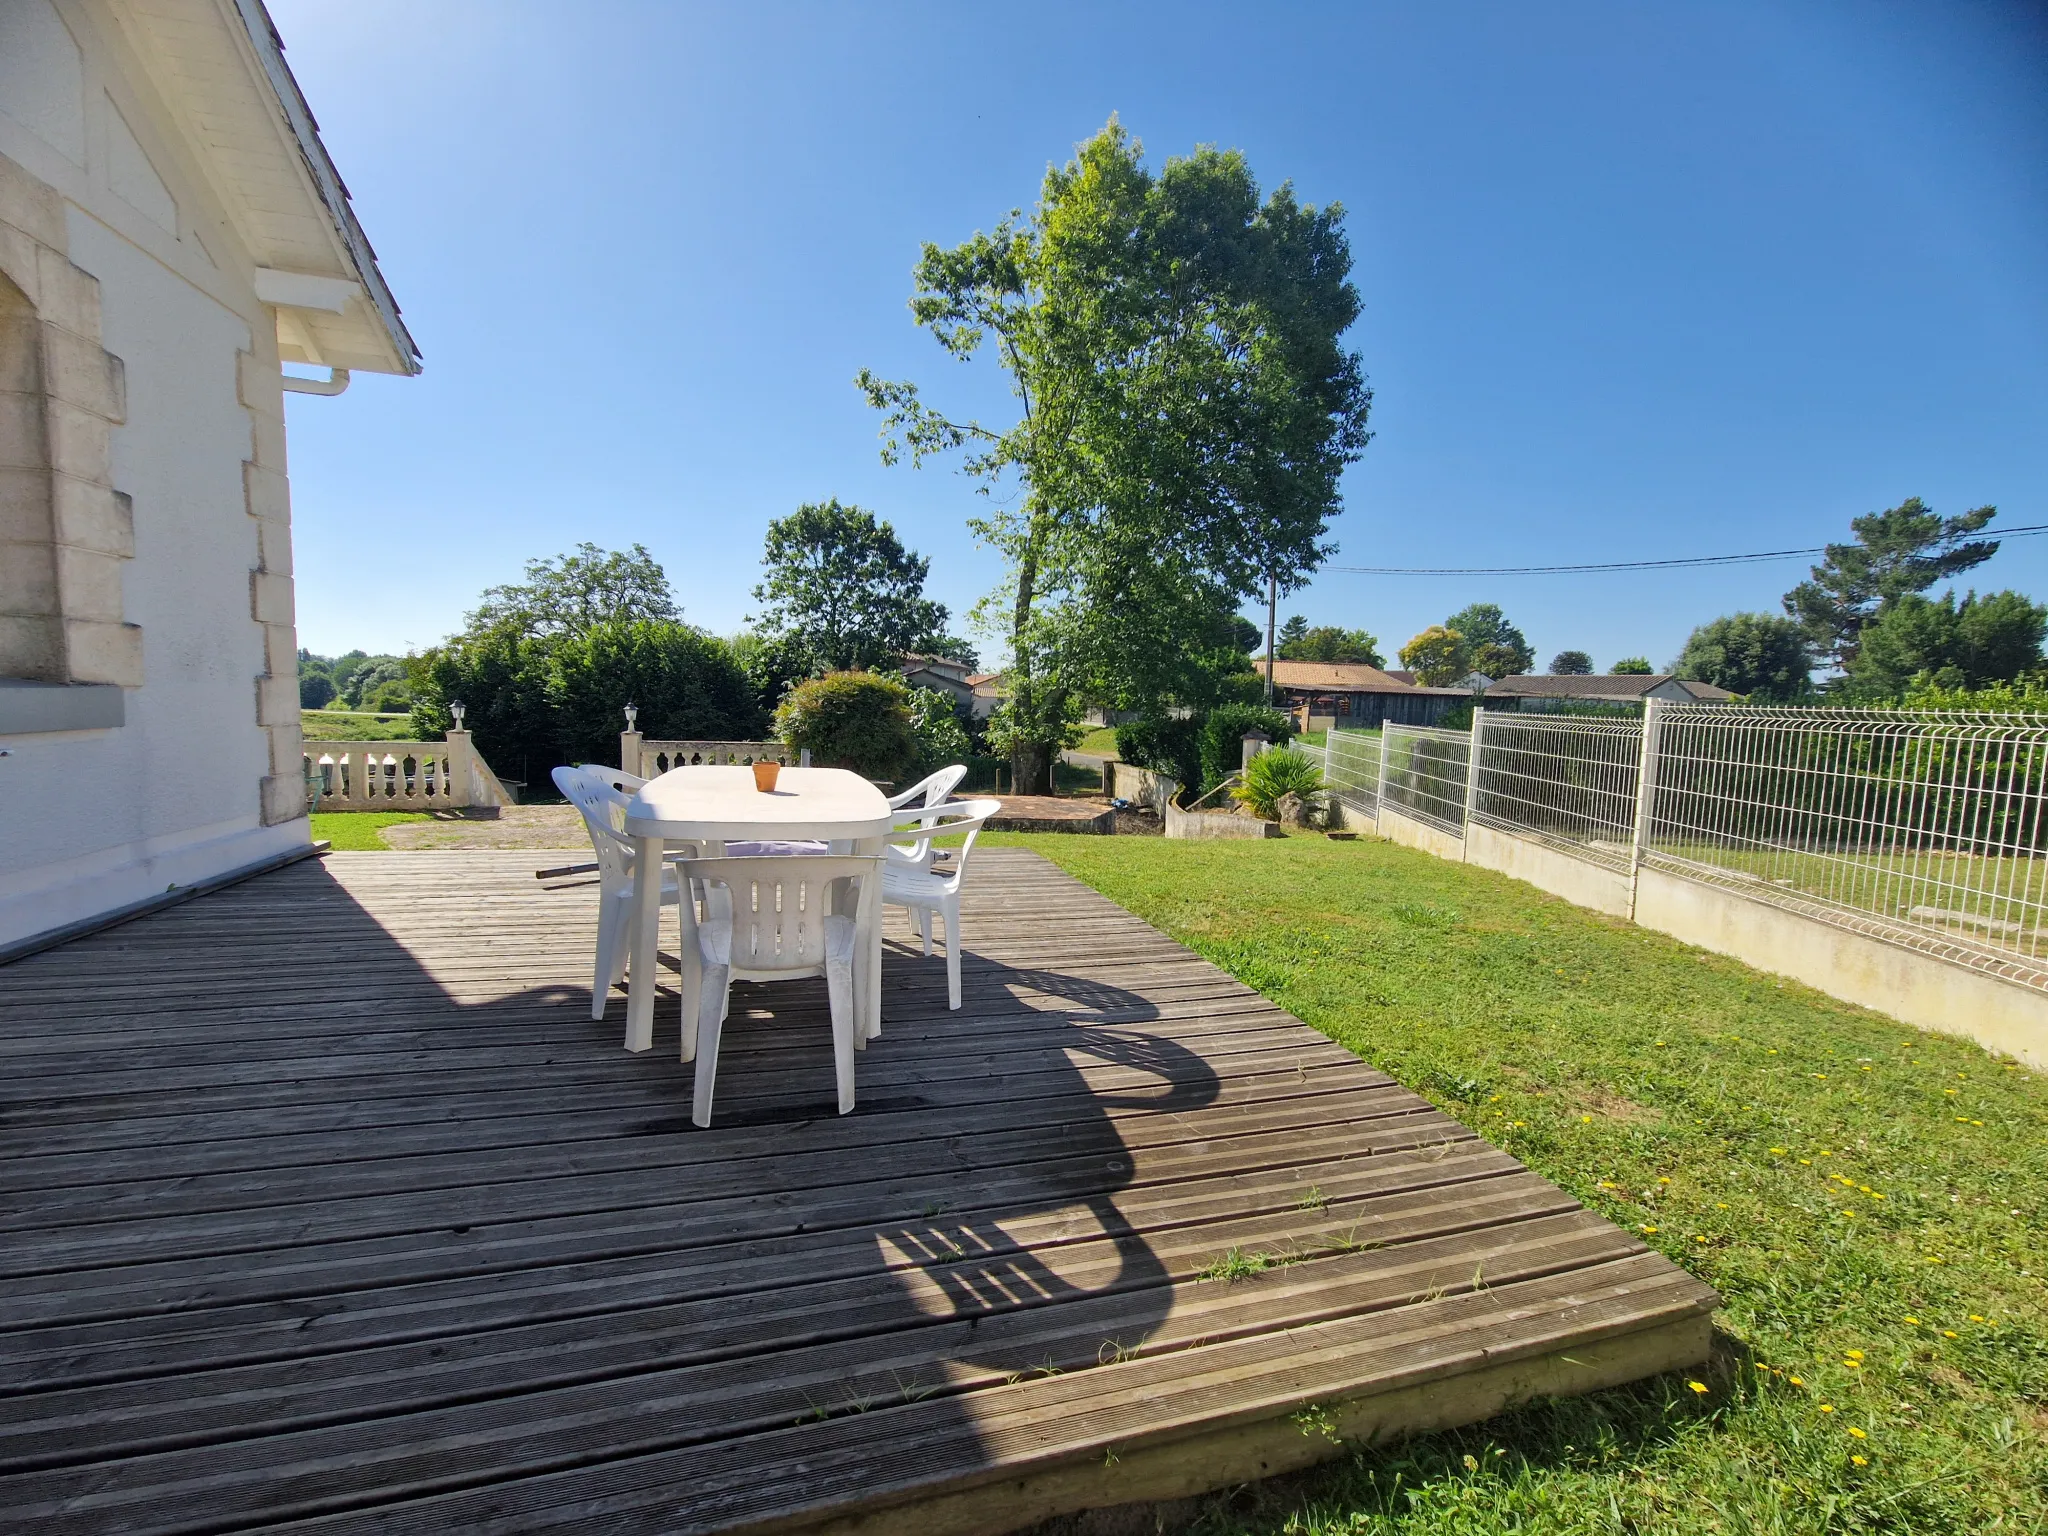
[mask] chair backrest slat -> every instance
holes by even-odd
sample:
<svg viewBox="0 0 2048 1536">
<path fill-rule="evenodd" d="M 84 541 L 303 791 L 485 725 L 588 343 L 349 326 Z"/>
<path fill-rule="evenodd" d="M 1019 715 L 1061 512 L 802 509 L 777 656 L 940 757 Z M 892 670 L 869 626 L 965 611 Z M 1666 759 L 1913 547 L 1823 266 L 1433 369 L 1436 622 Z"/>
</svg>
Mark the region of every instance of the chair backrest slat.
<svg viewBox="0 0 2048 1536">
<path fill-rule="evenodd" d="M 580 812 L 596 853 L 602 888 L 608 895 L 624 890 L 632 876 L 634 858 L 633 847 L 623 834 L 625 808 L 631 796 L 609 784 L 591 769 L 563 766 L 553 770 L 554 783 Z"/>
</svg>

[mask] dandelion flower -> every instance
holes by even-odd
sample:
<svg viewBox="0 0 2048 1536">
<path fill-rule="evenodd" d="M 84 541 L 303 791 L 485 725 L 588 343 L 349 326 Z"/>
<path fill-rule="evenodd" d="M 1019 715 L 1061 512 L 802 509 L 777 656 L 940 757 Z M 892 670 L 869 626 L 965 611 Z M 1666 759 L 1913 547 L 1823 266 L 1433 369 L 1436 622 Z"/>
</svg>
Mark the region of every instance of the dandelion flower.
<svg viewBox="0 0 2048 1536">
<path fill-rule="evenodd" d="M 1707 1386 L 1699 1381 L 1694 1380 L 1687 1383 L 1689 1389 L 1698 1394 L 1706 1394 L 1709 1390 Z"/>
<path fill-rule="evenodd" d="M 1848 1434 L 1860 1440 L 1868 1438 L 1866 1433 L 1862 1428 L 1852 1426 L 1848 1428 Z"/>
<path fill-rule="evenodd" d="M 1844 1350 L 1845 1357 L 1850 1359 L 1861 1360 L 1864 1356 L 1864 1352 L 1857 1349 Z"/>
<path fill-rule="evenodd" d="M 1641 1230 L 1648 1234 L 1655 1234 L 1660 1229 L 1653 1225 L 1642 1225 Z"/>
<path fill-rule="evenodd" d="M 1852 1464 L 1860 1467 L 1868 1465 L 1868 1459 L 1860 1454 L 1855 1454 L 1850 1457 Z"/>
<path fill-rule="evenodd" d="M 1660 1177 L 1657 1182 L 1661 1185 L 1668 1185 L 1672 1183 L 1671 1177 Z"/>
<path fill-rule="evenodd" d="M 1974 1322 L 1982 1322 L 1986 1320 L 1983 1316 L 1976 1314 L 1968 1314 L 1968 1320 Z"/>
<path fill-rule="evenodd" d="M 1581 1119 L 1583 1123 L 1591 1123 L 1592 1117 L 1588 1114 L 1582 1114 Z"/>
<path fill-rule="evenodd" d="M 1834 1406 L 1828 1403 L 1822 1403 L 1818 1405 L 1821 1412 L 1826 1413 L 1831 1413 L 1835 1411 Z"/>
<path fill-rule="evenodd" d="M 1785 1155 L 1787 1149 L 1775 1146 L 1768 1149 L 1772 1155 Z"/>
<path fill-rule="evenodd" d="M 1954 1330 L 1943 1330 L 1943 1336 L 1947 1338 L 1953 1339 L 1959 1336 Z"/>
<path fill-rule="evenodd" d="M 1796 1376 L 1792 1376 L 1787 1379 L 1794 1387 L 1804 1387 L 1803 1379 Z"/>
<path fill-rule="evenodd" d="M 1907 1324 L 1913 1326 L 1919 1326 L 1921 1320 L 1915 1317 L 1907 1316 L 1902 1320 Z"/>
</svg>

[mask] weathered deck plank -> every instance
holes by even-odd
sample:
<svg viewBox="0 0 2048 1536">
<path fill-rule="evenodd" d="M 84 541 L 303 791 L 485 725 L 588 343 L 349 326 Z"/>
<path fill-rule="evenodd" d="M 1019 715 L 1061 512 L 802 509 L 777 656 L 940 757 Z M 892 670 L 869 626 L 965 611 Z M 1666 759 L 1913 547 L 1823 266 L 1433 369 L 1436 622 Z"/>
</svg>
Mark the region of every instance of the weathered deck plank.
<svg viewBox="0 0 2048 1536">
<path fill-rule="evenodd" d="M 195 1530 L 796 1529 L 881 1513 L 889 1530 L 995 1530 L 1051 1511 L 1253 1476 L 1303 1454 L 1261 1428 L 1315 1401 L 1364 1432 L 1479 1415 L 1519 1392 L 1602 1383 L 1682 1363 L 1703 1348 L 1712 1292 L 1396 1084 L 1034 855 L 989 849 L 968 888 L 964 1009 L 945 1010 L 943 968 L 894 942 L 885 970 L 885 1031 L 860 1062 L 858 1112 L 832 1115 L 827 1019 L 813 984 L 736 991 L 713 1131 L 688 1127 L 689 1070 L 674 1059 L 674 992 L 665 992 L 654 1053 L 619 1050 L 623 1005 L 587 1019 L 591 892 L 580 880 L 534 882 L 539 854 L 344 855 L 288 869 L 0 971 L 0 1527 L 89 1532 Z M 1232 1248 L 1267 1267 L 1236 1282 L 1216 1277 Z"/>
</svg>

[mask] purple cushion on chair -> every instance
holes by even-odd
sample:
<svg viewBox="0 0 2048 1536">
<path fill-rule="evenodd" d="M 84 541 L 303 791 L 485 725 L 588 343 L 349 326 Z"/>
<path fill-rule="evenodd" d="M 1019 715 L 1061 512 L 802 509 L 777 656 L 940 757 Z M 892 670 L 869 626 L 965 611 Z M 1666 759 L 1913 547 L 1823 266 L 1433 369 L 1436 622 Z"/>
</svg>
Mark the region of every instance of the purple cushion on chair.
<svg viewBox="0 0 2048 1536">
<path fill-rule="evenodd" d="M 829 851 L 827 842 L 810 840 L 767 840 L 763 841 L 729 841 L 724 846 L 727 857 L 768 857 L 798 855 L 824 855 Z"/>
</svg>

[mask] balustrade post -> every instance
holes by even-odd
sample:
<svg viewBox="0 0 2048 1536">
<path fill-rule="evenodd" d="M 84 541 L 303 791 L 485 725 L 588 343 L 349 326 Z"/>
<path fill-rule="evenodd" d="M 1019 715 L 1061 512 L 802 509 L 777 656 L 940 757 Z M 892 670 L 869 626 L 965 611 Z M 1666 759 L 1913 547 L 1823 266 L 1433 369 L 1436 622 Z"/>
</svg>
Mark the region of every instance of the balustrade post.
<svg viewBox="0 0 2048 1536">
<path fill-rule="evenodd" d="M 450 729 L 445 733 L 446 747 L 442 765 L 445 803 L 449 808 L 469 808 L 473 803 L 473 789 L 474 775 L 472 761 L 474 754 L 471 733 L 466 730 Z"/>
</svg>

